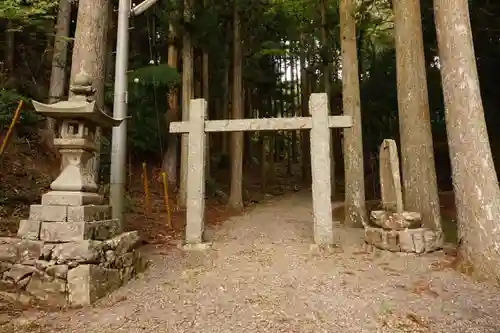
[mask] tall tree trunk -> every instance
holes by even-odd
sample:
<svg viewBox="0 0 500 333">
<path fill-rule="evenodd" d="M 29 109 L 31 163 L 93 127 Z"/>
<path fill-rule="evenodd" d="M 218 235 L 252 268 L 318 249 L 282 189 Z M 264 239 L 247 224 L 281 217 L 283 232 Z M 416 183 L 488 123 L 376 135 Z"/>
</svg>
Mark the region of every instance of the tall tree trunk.
<svg viewBox="0 0 500 333">
<path fill-rule="evenodd" d="M 306 53 L 303 48 L 300 53 L 300 84 L 301 116 L 305 117 L 309 116 L 308 104 L 310 92 L 309 84 L 306 66 Z M 302 180 L 306 182 L 310 180 L 311 176 L 310 163 L 311 163 L 309 151 L 310 147 L 310 135 L 309 131 L 300 131 L 301 139 L 301 166 Z M 300 41 L 303 46 L 305 42 L 305 36 L 301 34 Z"/>
<path fill-rule="evenodd" d="M 320 8 L 321 16 L 321 35 L 323 70 L 323 76 L 324 90 L 328 97 L 328 104 L 330 107 L 331 93 L 331 81 L 330 62 L 326 55 L 329 54 L 328 47 L 328 39 L 327 16 L 328 4 L 327 0 L 322 0 Z M 330 169 L 331 177 L 331 192 L 332 198 L 336 198 L 336 178 L 335 167 L 334 140 L 335 136 L 334 129 L 330 129 L 330 137 L 331 143 L 330 148 L 331 170 Z"/>
<path fill-rule="evenodd" d="M 210 117 L 210 93 L 209 89 L 210 87 L 209 72 L 210 74 L 209 67 L 210 64 L 208 50 L 204 49 L 202 51 L 202 88 L 203 98 L 206 100 L 208 109 L 207 112 L 208 117 Z M 210 138 L 210 136 L 207 132 L 206 139 L 206 154 L 205 171 L 206 179 L 210 179 L 211 171 Z M 208 9 L 208 0 L 204 0 L 204 7 Z"/>
<path fill-rule="evenodd" d="M 229 60 L 225 67 L 224 79 L 223 84 L 223 98 L 221 112 L 222 110 L 222 115 L 221 119 L 229 119 L 230 115 L 229 107 L 231 98 L 230 98 L 229 75 L 230 68 L 229 67 Z M 229 134 L 226 132 L 221 132 L 221 145 L 223 155 L 227 156 L 229 152 Z"/>
<path fill-rule="evenodd" d="M 453 181 L 457 213 L 460 249 L 459 253 L 464 267 L 471 266 L 475 276 L 492 280 L 498 283 L 500 279 L 500 232 L 498 232 L 498 223 L 500 219 L 500 194 L 497 175 L 495 171 L 484 115 L 473 44 L 467 0 L 435 0 L 435 15 L 444 98 L 446 123 L 453 177 Z"/>
<path fill-rule="evenodd" d="M 13 23 L 8 20 L 5 32 L 6 45 L 6 49 L 4 59 L 5 68 L 3 69 L 7 71 L 7 75 L 9 78 L 13 75 L 15 52 L 15 37 L 16 33 L 15 32 Z"/>
<path fill-rule="evenodd" d="M 189 121 L 189 104 L 193 94 L 193 48 L 191 38 L 189 31 L 184 31 L 183 36 L 182 59 L 182 121 Z M 187 134 L 183 134 L 181 138 L 181 152 L 180 175 L 180 183 L 178 201 L 178 205 L 181 207 L 185 207 L 187 198 L 187 179 L 189 170 L 188 161 L 188 141 Z M 185 21 L 189 22 L 191 18 L 192 4 L 192 0 L 184 0 L 184 17 Z"/>
<path fill-rule="evenodd" d="M 352 116 L 353 126 L 344 130 L 344 158 L 345 180 L 345 225 L 359 228 L 367 223 L 367 216 L 365 202 L 364 168 L 360 100 L 360 93 L 356 41 L 355 0 L 340 0 L 340 26 L 342 61 L 342 87 L 343 111 L 344 115 Z"/>
<path fill-rule="evenodd" d="M 244 107 L 242 97 L 243 93 L 242 84 L 242 42 L 240 32 L 239 6 L 235 3 L 233 13 L 233 73 L 232 114 L 232 119 L 239 119 L 243 118 Z M 230 149 L 231 157 L 231 180 L 229 201 L 228 204 L 230 208 L 237 210 L 243 209 L 243 197 L 242 193 L 243 181 L 243 147 L 244 137 L 243 132 L 233 132 L 231 135 Z"/>
<path fill-rule="evenodd" d="M 423 226 L 436 230 L 441 230 L 440 217 L 440 210 L 437 185 L 429 110 L 423 42 L 420 8 L 420 0 L 402 0 L 394 2 L 396 59 L 397 65 L 397 82 L 400 136 L 401 144 L 402 170 L 405 210 L 420 212 L 423 217 Z"/>
<path fill-rule="evenodd" d="M 162 169 L 167 175 L 168 183 L 176 188 L 178 179 L 177 178 L 178 145 L 178 136 L 175 134 L 168 134 L 167 142 L 167 149 L 163 158 Z M 168 131 L 170 122 L 179 119 L 179 107 L 178 103 L 179 97 L 179 87 L 175 86 L 170 89 L 167 96 L 168 106 L 168 110 L 165 116 L 166 120 L 167 130 Z M 178 50 L 176 44 L 176 33 L 172 24 L 169 22 L 169 35 L 168 58 L 168 65 L 172 68 L 178 69 Z"/>
<path fill-rule="evenodd" d="M 103 109 L 104 103 L 104 88 L 107 33 L 108 25 L 108 11 L 110 8 L 109 0 L 79 0 L 76 30 L 72 58 L 70 82 L 74 81 L 76 75 L 83 71 L 92 78 L 92 84 L 96 91 L 96 101 L 97 107 Z M 95 154 L 94 158 L 88 162 L 89 169 L 96 182 L 98 181 L 100 148 Z M 100 145 L 100 129 L 97 129 L 95 141 Z"/>
<path fill-rule="evenodd" d="M 55 30 L 51 72 L 49 92 L 49 103 L 54 103 L 59 101 L 64 95 L 67 88 L 67 77 L 66 72 L 69 37 L 71 17 L 71 4 L 69 0 L 59 0 L 59 8 Z M 47 118 L 46 127 L 50 134 L 53 134 L 55 129 L 55 121 L 51 118 Z"/>
</svg>

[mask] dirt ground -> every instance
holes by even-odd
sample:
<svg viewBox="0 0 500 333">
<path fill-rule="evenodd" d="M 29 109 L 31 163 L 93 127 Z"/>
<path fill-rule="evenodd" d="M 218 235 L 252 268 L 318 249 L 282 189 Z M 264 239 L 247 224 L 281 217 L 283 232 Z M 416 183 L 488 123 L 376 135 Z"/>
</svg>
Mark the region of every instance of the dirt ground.
<svg viewBox="0 0 500 333">
<path fill-rule="evenodd" d="M 57 312 L 29 310 L 0 328 L 0 332 L 69 332 L 73 333 L 146 332 L 338 332 L 344 333 L 385 332 L 389 333 L 410 332 L 467 332 L 496 333 L 500 331 L 500 294 L 498 289 L 484 284 L 478 284 L 449 268 L 452 259 L 441 252 L 420 256 L 396 254 L 377 251 L 365 253 L 361 230 L 346 229 L 339 225 L 335 229 L 338 247 L 332 251 L 319 253 L 311 250 L 312 236 L 312 218 L 310 193 L 302 191 L 260 204 L 242 216 L 236 216 L 213 228 L 213 249 L 202 252 L 185 252 L 175 248 L 167 250 L 162 244 L 145 246 L 144 252 L 151 262 L 149 269 L 135 280 L 91 307 Z"/>
</svg>

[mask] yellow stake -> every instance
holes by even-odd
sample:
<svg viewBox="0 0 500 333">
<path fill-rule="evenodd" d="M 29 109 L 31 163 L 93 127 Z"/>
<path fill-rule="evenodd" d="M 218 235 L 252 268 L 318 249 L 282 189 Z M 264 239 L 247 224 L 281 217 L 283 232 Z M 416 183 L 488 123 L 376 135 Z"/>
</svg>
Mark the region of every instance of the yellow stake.
<svg viewBox="0 0 500 333">
<path fill-rule="evenodd" d="M 8 141 L 12 133 L 14 126 L 16 123 L 20 115 L 20 112 L 23 105 L 23 100 L 20 100 L 17 108 L 15 112 L 9 128 L 0 148 L 0 156 L 2 155 L 4 151 Z"/>
<path fill-rule="evenodd" d="M 150 215 L 150 197 L 148 181 L 147 166 L 146 162 L 142 162 L 143 174 L 144 191 L 145 197 L 145 213 L 148 218 Z"/>
<path fill-rule="evenodd" d="M 164 193 L 164 198 L 167 215 L 167 223 L 168 227 L 172 227 L 171 215 L 169 202 L 168 189 L 167 176 L 166 172 L 162 172 L 162 177 Z"/>
</svg>

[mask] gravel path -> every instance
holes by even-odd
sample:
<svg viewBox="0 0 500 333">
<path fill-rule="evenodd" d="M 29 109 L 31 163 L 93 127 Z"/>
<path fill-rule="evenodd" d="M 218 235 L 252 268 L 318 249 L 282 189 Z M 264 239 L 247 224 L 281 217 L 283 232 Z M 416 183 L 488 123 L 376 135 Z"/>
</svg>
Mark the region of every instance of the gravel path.
<svg viewBox="0 0 500 333">
<path fill-rule="evenodd" d="M 498 289 L 475 283 L 453 271 L 442 267 L 447 258 L 441 253 L 423 256 L 404 255 L 381 252 L 363 253 L 362 231 L 336 227 L 339 247 L 328 253 L 311 252 L 312 232 L 310 193 L 299 193 L 260 205 L 244 216 L 230 219 L 214 232 L 214 248 L 205 252 L 186 252 L 176 249 L 169 251 L 158 249 L 147 252 L 152 264 L 146 273 L 92 307 L 55 313 L 27 312 L 3 332 L 69 332 L 73 333 L 164 332 L 270 332 L 323 332 L 344 333 L 385 332 L 389 333 L 408 332 L 467 332 L 500 333 L 500 294 Z"/>
</svg>

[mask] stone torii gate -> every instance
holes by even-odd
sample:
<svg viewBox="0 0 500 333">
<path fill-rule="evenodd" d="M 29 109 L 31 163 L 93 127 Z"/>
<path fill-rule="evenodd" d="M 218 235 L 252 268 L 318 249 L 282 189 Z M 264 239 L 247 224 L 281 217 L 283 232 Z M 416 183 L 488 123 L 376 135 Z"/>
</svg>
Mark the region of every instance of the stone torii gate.
<svg viewBox="0 0 500 333">
<path fill-rule="evenodd" d="M 206 133 L 215 132 L 296 130 L 310 130 L 313 212 L 314 218 L 314 242 L 319 245 L 330 245 L 334 243 L 331 196 L 330 128 L 348 128 L 352 126 L 352 120 L 350 116 L 329 116 L 328 101 L 327 94 L 323 93 L 311 94 L 309 102 L 309 110 L 311 117 L 218 120 L 207 120 L 207 108 L 205 99 L 191 99 L 189 110 L 189 121 L 174 122 L 170 124 L 170 133 L 187 133 L 188 139 L 188 164 L 189 170 L 187 178 L 187 207 L 185 243 L 187 247 L 197 246 L 203 242 L 205 198 L 205 185 Z"/>
</svg>

